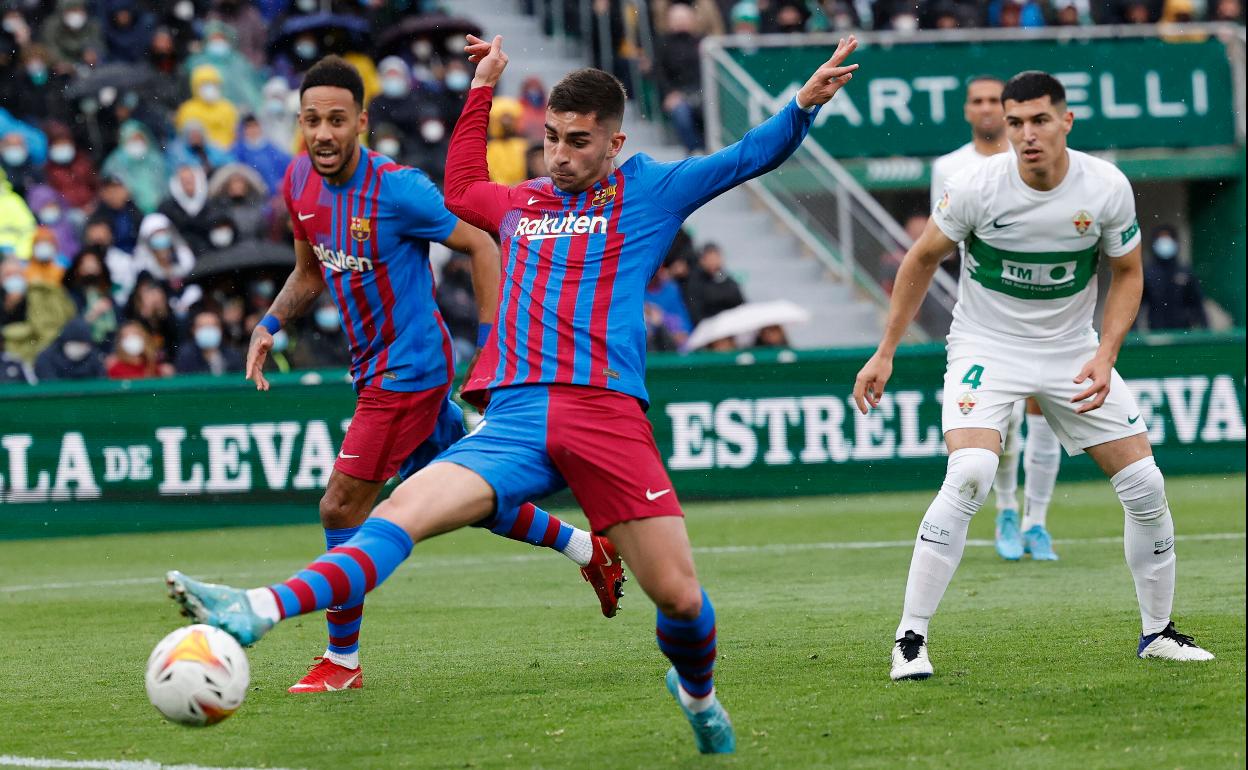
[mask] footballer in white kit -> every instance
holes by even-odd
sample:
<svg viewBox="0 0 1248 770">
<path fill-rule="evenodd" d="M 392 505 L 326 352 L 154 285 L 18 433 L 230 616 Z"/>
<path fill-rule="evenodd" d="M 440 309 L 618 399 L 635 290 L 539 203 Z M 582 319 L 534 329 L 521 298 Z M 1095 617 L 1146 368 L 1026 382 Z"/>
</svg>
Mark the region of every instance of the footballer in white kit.
<svg viewBox="0 0 1248 770">
<path fill-rule="evenodd" d="M 1176 630 L 1171 618 L 1175 579 L 1174 527 L 1163 484 L 1136 401 L 1112 365 L 1138 311 L 1143 285 L 1139 229 L 1130 184 L 1115 166 L 1066 147 L 1073 121 L 1061 83 L 1046 73 L 1030 71 L 1012 77 L 1003 90 L 1007 136 L 1015 152 L 993 157 L 950 178 L 925 230 L 904 258 L 896 279 L 883 341 L 856 378 L 854 397 L 861 412 L 877 407 L 892 371 L 894 350 L 914 317 L 941 259 L 962 241 L 966 248 L 949 342 L 942 424 L 949 454 L 945 481 L 921 521 L 909 572 L 903 612 L 892 649 L 892 679 L 926 679 L 933 671 L 927 652 L 928 625 L 962 557 L 971 518 L 983 504 L 995 474 L 1011 410 L 1016 402 L 1033 396 L 1069 454 L 1087 452 L 1110 479 L 1124 510 L 1124 553 L 1135 584 L 1142 624 L 1136 655 L 1187 661 L 1212 659 L 1213 655 Z M 1092 325 L 1097 293 L 1097 264 L 1108 259 L 1111 278 L 1099 339 Z"/>
<path fill-rule="evenodd" d="M 1054 561 L 1058 560 L 1047 525 L 1047 516 L 1061 462 L 1061 446 L 1034 398 L 1014 404 L 1005 434 L 999 464 L 992 485 L 997 511 L 995 523 L 995 548 L 1004 560 L 1016 561 L 1029 554 L 1033 561 Z M 967 81 L 963 115 L 972 131 L 972 141 L 935 160 L 931 169 L 931 197 L 929 211 L 934 211 L 942 199 L 947 181 L 960 171 L 974 167 L 999 153 L 1012 154 L 1006 135 L 1001 97 L 1005 81 L 991 76 L 978 76 Z M 1017 490 L 1020 453 L 1026 469 L 1023 512 L 1020 520 Z M 1024 446 L 1021 429 L 1025 420 L 1029 428 Z"/>
</svg>

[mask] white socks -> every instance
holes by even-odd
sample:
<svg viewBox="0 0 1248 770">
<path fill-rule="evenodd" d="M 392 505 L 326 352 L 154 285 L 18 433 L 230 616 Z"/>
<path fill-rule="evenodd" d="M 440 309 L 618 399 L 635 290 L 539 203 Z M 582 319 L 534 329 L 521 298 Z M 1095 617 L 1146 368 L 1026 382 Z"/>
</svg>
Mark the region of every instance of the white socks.
<svg viewBox="0 0 1248 770">
<path fill-rule="evenodd" d="M 677 687 L 680 702 L 683 706 L 693 713 L 700 713 L 710 708 L 715 702 L 715 691 L 713 687 L 707 695 L 700 698 L 695 697 L 686 692 L 682 685 Z"/>
<path fill-rule="evenodd" d="M 1061 446 L 1057 436 L 1043 415 L 1027 414 L 1026 419 L 1028 432 L 1024 448 L 1025 488 L 1024 499 L 1024 513 L 1021 528 L 1024 533 L 1033 526 L 1045 526 L 1048 507 L 1051 501 L 1061 462 Z"/>
<path fill-rule="evenodd" d="M 1161 632 L 1170 621 L 1175 583 L 1174 527 L 1164 490 L 1164 480 L 1152 456 L 1133 462 L 1110 479 L 1126 513 L 1124 537 L 1125 558 L 1134 580 L 1141 614 L 1143 635 Z"/>
<path fill-rule="evenodd" d="M 253 612 L 263 618 L 276 623 L 281 619 L 276 597 L 269 587 L 245 590 L 246 596 Z"/>
<path fill-rule="evenodd" d="M 589 532 L 574 527 L 572 534 L 562 552 L 566 557 L 583 567 L 589 565 L 593 552 L 593 543 Z"/>
<path fill-rule="evenodd" d="M 327 649 L 323 654 L 324 658 L 344 668 L 351 669 L 355 669 L 359 667 L 359 651 L 348 654 L 335 653 Z"/>
<path fill-rule="evenodd" d="M 1025 402 L 1021 401 L 1016 403 L 1008 424 L 1000 458 L 993 483 L 994 496 L 998 512 L 1006 510 L 1018 510 L 1017 490 L 1018 486 L 1019 452 L 1021 440 L 1021 426 L 1025 409 Z"/>
<path fill-rule="evenodd" d="M 985 501 L 998 464 L 998 457 L 993 451 L 980 448 L 965 448 L 953 452 L 949 457 L 946 476 L 940 490 L 925 514 L 919 529 L 908 577 L 902 619 L 894 638 L 901 638 L 909 629 L 927 637 L 929 622 L 950 582 L 963 554 L 970 520 Z"/>
</svg>

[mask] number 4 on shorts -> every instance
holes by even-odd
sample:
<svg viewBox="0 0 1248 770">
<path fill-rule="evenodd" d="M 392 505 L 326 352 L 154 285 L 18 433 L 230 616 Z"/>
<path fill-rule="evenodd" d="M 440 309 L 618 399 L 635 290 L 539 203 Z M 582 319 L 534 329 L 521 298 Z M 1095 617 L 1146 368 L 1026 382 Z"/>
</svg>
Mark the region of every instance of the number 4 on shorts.
<svg viewBox="0 0 1248 770">
<path fill-rule="evenodd" d="M 976 364 L 971 366 L 961 380 L 962 383 L 969 384 L 972 389 L 978 389 L 981 384 L 981 378 L 984 372 L 984 366 Z"/>
</svg>

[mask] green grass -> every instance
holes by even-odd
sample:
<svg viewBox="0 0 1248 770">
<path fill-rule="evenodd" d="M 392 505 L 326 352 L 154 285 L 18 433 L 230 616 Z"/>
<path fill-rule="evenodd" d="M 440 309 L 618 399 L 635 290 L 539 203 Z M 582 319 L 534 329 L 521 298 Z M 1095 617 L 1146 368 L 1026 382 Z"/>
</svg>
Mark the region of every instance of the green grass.
<svg viewBox="0 0 1248 770">
<path fill-rule="evenodd" d="M 284 692 L 323 646 L 324 622 L 316 615 L 284 624 L 250 652 L 253 689 L 240 712 L 219 726 L 197 731 L 165 723 L 146 701 L 142 683 L 144 661 L 155 642 L 180 622 L 157 577 L 172 566 L 201 577 L 254 585 L 285 578 L 319 551 L 321 531 L 313 526 L 0 543 L 0 597 L 4 682 L 0 687 L 0 754 L 97 760 L 140 759 L 209 765 L 323 768 L 703 767 L 1024 768 L 1240 768 L 1245 759 L 1245 479 L 1238 477 L 1172 479 L 1168 486 L 1179 534 L 1178 627 L 1218 654 L 1214 663 L 1187 665 L 1135 659 L 1138 612 L 1119 542 L 1065 542 L 1121 538 L 1121 512 L 1107 483 L 1062 485 L 1051 517 L 1060 563 L 1001 563 L 989 547 L 971 547 L 931 629 L 934 679 L 897 685 L 888 680 L 887 660 L 910 557 L 909 545 L 853 549 L 820 547 L 823 543 L 911 541 L 928 495 L 904 494 L 689 505 L 688 520 L 701 576 L 717 606 L 720 642 L 719 690 L 739 730 L 739 754 L 715 759 L 696 756 L 688 727 L 662 687 L 665 663 L 653 643 L 653 609 L 632 583 L 619 617 L 607 622 L 569 561 L 477 531 L 460 532 L 419 546 L 412 559 L 369 602 L 363 629 L 365 690 L 297 697 Z M 13 590 L 22 585 L 130 580 L 116 585 Z M 991 538 L 992 514 L 986 510 L 972 525 L 972 538 Z M 715 547 L 795 544 L 793 549 L 739 550 Z M 1232 538 L 1183 540 L 1185 535 L 1233 534 Z"/>
</svg>

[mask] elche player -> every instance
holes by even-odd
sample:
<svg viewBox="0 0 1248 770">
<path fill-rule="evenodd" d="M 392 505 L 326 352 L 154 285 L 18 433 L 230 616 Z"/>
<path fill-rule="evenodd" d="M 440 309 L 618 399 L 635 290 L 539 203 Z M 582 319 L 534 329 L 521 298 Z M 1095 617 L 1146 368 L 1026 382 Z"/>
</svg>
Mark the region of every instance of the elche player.
<svg viewBox="0 0 1248 770">
<path fill-rule="evenodd" d="M 1066 147 L 1073 122 L 1061 83 L 1047 73 L 1028 71 L 1012 77 L 1003 90 L 1006 132 L 1015 154 L 999 154 L 951 177 L 924 232 L 904 258 L 894 287 L 884 339 L 857 376 L 853 394 L 861 412 L 877 407 L 892 372 L 894 350 L 915 315 L 941 259 L 961 241 L 966 244 L 958 299 L 948 340 L 942 423 L 949 456 L 945 481 L 921 521 L 908 577 L 903 612 L 892 649 L 892 679 L 923 679 L 933 674 L 927 648 L 928 625 L 961 559 L 971 519 L 986 499 L 1014 403 L 1034 397 L 1069 454 L 1087 453 L 1108 476 L 1124 510 L 1124 551 L 1135 584 L 1142 624 L 1137 655 L 1185 661 L 1208 660 L 1214 656 L 1177 631 L 1171 618 L 1175 580 L 1174 524 L 1140 411 L 1113 364 L 1140 304 L 1142 275 L 1139 228 L 1130 183 L 1114 165 Z M 1097 294 L 1096 267 L 1102 256 L 1108 260 L 1111 277 L 1099 339 L 1092 323 Z"/>
<path fill-rule="evenodd" d="M 575 70 L 552 89 L 548 103 L 544 152 L 550 176 L 509 187 L 489 182 L 486 158 L 487 126 L 494 88 L 507 64 L 499 36 L 488 42 L 469 36 L 468 54 L 479 65 L 448 153 L 447 201 L 452 212 L 500 235 L 503 261 L 498 320 L 465 387 L 465 399 L 490 400 L 480 427 L 397 488 L 351 540 L 283 584 L 248 591 L 199 583 L 175 572 L 168 575 L 176 598 L 196 619 L 222 628 L 250 644 L 280 620 L 331 602 L 354 601 L 385 579 L 422 539 L 463 526 L 521 500 L 570 487 L 595 532 L 606 533 L 657 608 L 656 633 L 660 650 L 671 663 L 665 682 L 691 726 L 700 752 L 723 753 L 735 750 L 735 731 L 713 688 L 717 635 L 714 607 L 697 578 L 681 509 L 646 419 L 644 289 L 686 216 L 715 196 L 782 163 L 804 139 L 819 109 L 848 81 L 857 65 L 842 66 L 857 45 L 853 37 L 843 42 L 787 105 L 731 146 L 708 156 L 664 164 L 638 153 L 617 168 L 613 164 L 623 147 L 624 89 L 617 79 L 598 69 Z M 293 607 L 276 599 L 324 573 L 331 574 L 335 594 L 307 607 Z M 356 565 L 365 560 L 375 571 L 367 573 Z"/>
<path fill-rule="evenodd" d="M 1047 525 L 1047 511 L 1052 498 L 1061 460 L 1061 443 L 1044 417 L 1035 399 L 1017 402 L 1011 413 L 993 486 L 997 515 L 995 525 L 995 545 L 998 555 L 1009 561 L 1017 561 L 1028 553 L 1034 561 L 1054 561 L 1058 560 Z M 932 163 L 929 211 L 935 210 L 943 195 L 947 180 L 960 171 L 974 167 L 996 154 L 1012 152 L 1006 136 L 1001 96 L 1005 82 L 992 76 L 979 76 L 968 80 L 963 115 L 972 130 L 972 140 L 952 152 L 938 158 Z M 1020 450 L 1026 471 L 1023 514 L 1020 525 L 1017 494 Z M 1025 419 L 1028 437 L 1023 442 L 1022 427 Z M 964 245 L 959 243 L 960 257 Z"/>
<path fill-rule="evenodd" d="M 497 307 L 498 249 L 490 236 L 447 212 L 441 195 L 425 174 L 361 146 L 357 138 L 367 130 L 362 81 L 354 66 L 333 55 L 311 66 L 301 83 L 299 125 L 308 152 L 291 161 L 282 186 L 294 236 L 296 266 L 253 334 L 245 373 L 263 392 L 270 388 L 262 369 L 276 331 L 303 315 L 327 289 L 336 304 L 352 356 L 351 373 L 358 401 L 319 507 L 327 550 L 347 543 L 365 521 L 384 483 L 397 473 L 406 479 L 465 434 L 462 410 L 448 396 L 454 369 L 449 334 L 434 300 L 434 279 L 428 257 L 429 244 L 435 241 L 470 255 L 482 333 L 488 333 Z M 605 616 L 615 615 L 624 573 L 608 541 L 566 523 L 525 501 L 473 522 L 502 536 L 558 550 L 577 564 L 598 593 Z M 353 601 L 327 607 L 328 646 L 290 692 L 335 691 L 363 686 L 358 645 L 364 603 Z M 332 589 L 322 580 L 307 593 L 282 593 L 282 601 L 304 607 Z"/>
</svg>

